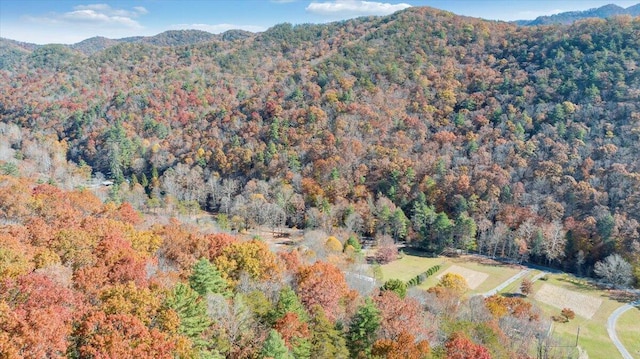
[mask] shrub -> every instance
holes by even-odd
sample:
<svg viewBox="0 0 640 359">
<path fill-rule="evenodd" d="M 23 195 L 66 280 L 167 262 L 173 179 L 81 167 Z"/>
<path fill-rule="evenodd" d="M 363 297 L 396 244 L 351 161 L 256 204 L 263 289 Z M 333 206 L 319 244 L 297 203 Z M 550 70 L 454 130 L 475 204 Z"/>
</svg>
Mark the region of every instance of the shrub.
<svg viewBox="0 0 640 359">
<path fill-rule="evenodd" d="M 569 308 L 563 308 L 561 312 L 561 315 L 567 319 L 567 321 L 571 320 L 575 318 L 575 314 L 574 311 Z"/>
<path fill-rule="evenodd" d="M 335 252 L 341 252 L 343 251 L 343 247 L 341 242 L 335 237 L 333 236 L 329 236 L 325 243 L 325 247 L 330 251 Z"/>
<path fill-rule="evenodd" d="M 386 281 L 382 287 L 381 288 L 382 292 L 383 291 L 387 290 L 395 292 L 400 298 L 404 298 L 406 296 L 407 290 L 407 284 L 404 282 L 398 279 L 391 279 L 387 281 Z"/>
</svg>

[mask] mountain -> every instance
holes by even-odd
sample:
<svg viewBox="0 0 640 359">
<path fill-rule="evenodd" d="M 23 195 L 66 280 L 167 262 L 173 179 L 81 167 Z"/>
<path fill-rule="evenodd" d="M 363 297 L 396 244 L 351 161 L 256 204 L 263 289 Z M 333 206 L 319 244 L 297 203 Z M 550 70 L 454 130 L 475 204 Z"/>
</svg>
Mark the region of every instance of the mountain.
<svg viewBox="0 0 640 359">
<path fill-rule="evenodd" d="M 253 33 L 241 30 L 230 30 L 220 35 L 212 34 L 204 31 L 196 30 L 171 30 L 152 36 L 139 36 L 116 39 L 111 39 L 103 37 L 93 37 L 71 45 L 59 45 L 86 55 L 91 55 L 122 43 L 144 44 L 156 46 L 181 46 L 207 42 L 213 39 L 222 39 L 225 41 L 233 41 L 253 36 Z M 7 64 L 12 63 L 20 58 L 19 53 L 28 53 L 47 45 L 40 45 L 18 42 L 10 39 L 0 38 L 0 49 L 5 51 L 0 52 L 0 68 L 6 68 Z"/>
<path fill-rule="evenodd" d="M 123 192 L 112 191 L 117 198 L 129 198 L 145 209 L 199 207 L 228 217 L 228 227 L 240 231 L 276 221 L 298 228 L 343 229 L 371 238 L 388 236 L 432 253 L 450 247 L 470 249 L 486 254 L 542 263 L 589 275 L 597 262 L 616 252 L 639 270 L 640 176 L 640 70 L 640 22 L 619 17 L 561 25 L 534 27 L 463 17 L 430 8 L 412 8 L 384 17 L 367 17 L 326 24 L 279 24 L 259 34 L 235 32 L 210 37 L 199 32 L 168 33 L 155 39 L 134 39 L 88 55 L 62 45 L 47 45 L 30 51 L 10 40 L 2 43 L 18 61 L 6 61 L 0 76 L 0 120 L 35 136 L 61 140 L 68 159 L 113 179 Z M 20 156 L 39 158 L 25 141 L 15 141 L 10 149 Z M 65 181 L 49 167 L 42 181 Z M 93 39 L 90 43 L 112 45 L 104 39 Z"/>
<path fill-rule="evenodd" d="M 516 21 L 517 24 L 527 26 L 545 25 L 554 24 L 570 24 L 578 20 L 590 18 L 598 18 L 605 19 L 613 16 L 628 15 L 635 17 L 640 15 L 640 4 L 625 8 L 613 4 L 609 4 L 598 8 L 595 8 L 583 11 L 570 11 L 548 16 L 540 16 L 533 20 L 520 20 Z"/>
<path fill-rule="evenodd" d="M 86 55 L 90 55 L 116 45 L 122 42 L 122 40 L 118 40 L 110 39 L 103 37 L 93 37 L 69 46 L 70 47 Z"/>
</svg>

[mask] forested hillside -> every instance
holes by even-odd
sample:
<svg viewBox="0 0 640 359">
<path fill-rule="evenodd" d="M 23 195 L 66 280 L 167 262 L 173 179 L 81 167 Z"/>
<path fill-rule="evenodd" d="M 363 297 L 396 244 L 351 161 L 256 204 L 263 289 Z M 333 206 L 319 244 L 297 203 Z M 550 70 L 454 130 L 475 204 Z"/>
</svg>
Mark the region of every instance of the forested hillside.
<svg viewBox="0 0 640 359">
<path fill-rule="evenodd" d="M 584 20 L 569 26 L 525 27 L 458 16 L 428 8 L 412 8 L 387 17 L 364 18 L 323 25 L 279 25 L 259 34 L 239 33 L 178 45 L 180 36 L 166 36 L 164 41 L 119 43 L 99 51 L 56 45 L 34 47 L 3 40 L 0 62 L 0 116 L 6 128 L 30 138 L 49 138 L 65 148 L 67 159 L 115 180 L 114 202 L 134 197 L 140 209 L 157 211 L 170 204 L 202 208 L 217 214 L 222 225 L 236 231 L 263 225 L 324 229 L 328 234 L 340 227 L 364 237 L 388 237 L 434 253 L 450 247 L 553 266 L 591 276 L 595 263 L 616 252 L 635 268 L 636 282 L 640 276 L 640 162 L 638 158 L 640 147 L 640 19 L 626 16 L 603 20 Z M 18 174 L 20 160 L 30 148 L 18 138 L 9 145 L 14 157 L 3 156 L 0 164 Z M 33 177 L 64 182 L 51 171 Z M 16 220 L 11 213 L 1 212 L 5 223 Z"/>
</svg>

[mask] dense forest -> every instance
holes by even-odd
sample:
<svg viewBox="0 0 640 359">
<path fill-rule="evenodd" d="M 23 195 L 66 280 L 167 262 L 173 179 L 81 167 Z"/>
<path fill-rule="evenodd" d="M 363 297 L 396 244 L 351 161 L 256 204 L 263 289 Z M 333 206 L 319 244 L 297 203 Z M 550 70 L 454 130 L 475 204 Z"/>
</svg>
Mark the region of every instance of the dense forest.
<svg viewBox="0 0 640 359">
<path fill-rule="evenodd" d="M 13 218 L 12 223 L 0 226 L 0 357 L 5 358 L 260 358 L 525 358 L 537 347 L 549 346 L 550 341 L 530 341 L 532 335 L 546 333 L 547 325 L 538 311 L 522 298 L 488 297 L 464 298 L 465 280 L 457 275 L 444 276 L 438 285 L 429 291 L 409 290 L 403 282 L 390 280 L 380 289 L 355 284 L 347 275 L 353 268 L 358 255 L 354 249 L 343 254 L 340 250 L 322 254 L 311 250 L 270 250 L 265 242 L 257 239 L 244 241 L 225 233 L 203 233 L 193 226 L 181 224 L 175 220 L 150 225 L 128 204 L 104 203 L 88 190 L 65 191 L 49 184 L 39 184 L 12 176 L 0 176 L 0 197 L 4 216 Z"/>
<path fill-rule="evenodd" d="M 458 249 L 518 262 L 533 262 L 588 276 L 598 275 L 597 264 L 617 253 L 630 274 L 617 284 L 640 284 L 640 18 L 627 16 L 582 20 L 570 25 L 524 26 L 464 17 L 429 8 L 411 8 L 386 17 L 370 17 L 320 25 L 278 25 L 262 33 L 231 32 L 216 37 L 197 32 L 172 32 L 156 38 L 119 41 L 97 38 L 80 44 L 35 46 L 0 38 L 0 309 L 0 343 L 12 357 L 196 356 L 263 357 L 343 357 L 363 355 L 385 357 L 453 356 L 456 350 L 467 350 L 471 357 L 525 357 L 531 350 L 530 336 L 543 326 L 535 311 L 517 299 L 460 299 L 460 293 L 449 287 L 407 296 L 400 290 L 356 290 L 347 284 L 342 268 L 355 260 L 360 242 L 402 243 L 429 254 Z M 346 254 L 271 252 L 261 240 L 243 242 L 228 234 L 204 233 L 175 221 L 152 224 L 146 217 L 176 213 L 194 214 L 201 209 L 215 215 L 219 232 L 235 233 L 257 228 L 301 228 L 333 235 Z M 110 179 L 115 183 L 103 199 L 91 194 L 92 179 Z M 517 326 L 523 327 L 522 336 L 506 335 Z M 402 331 L 410 319 L 416 332 Z"/>
<path fill-rule="evenodd" d="M 63 45 L 42 46 L 30 51 L 7 42 L 3 63 L 0 108 L 3 123 L 38 136 L 52 136 L 65 145 L 67 158 L 115 180 L 126 191 L 147 195 L 141 206 L 162 208 L 169 200 L 219 213 L 231 230 L 270 224 L 326 229 L 343 227 L 367 238 L 383 234 L 433 252 L 450 247 L 555 266 L 581 274 L 590 274 L 596 262 L 617 251 L 639 270 L 640 166 L 638 159 L 640 122 L 639 19 L 627 17 L 585 20 L 570 26 L 524 27 L 457 16 L 428 8 L 414 8 L 387 17 L 358 19 L 324 25 L 278 25 L 263 33 L 230 41 L 220 38 L 192 45 L 163 47 L 144 43 L 121 43 L 87 57 Z M 19 157 L 29 150 L 18 138 L 9 145 Z"/>
</svg>

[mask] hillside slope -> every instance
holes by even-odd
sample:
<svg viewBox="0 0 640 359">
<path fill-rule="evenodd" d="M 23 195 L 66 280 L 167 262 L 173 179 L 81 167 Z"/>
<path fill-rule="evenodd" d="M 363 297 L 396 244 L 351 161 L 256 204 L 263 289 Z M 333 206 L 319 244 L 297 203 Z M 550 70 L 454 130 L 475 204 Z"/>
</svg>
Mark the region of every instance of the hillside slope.
<svg viewBox="0 0 640 359">
<path fill-rule="evenodd" d="M 87 164 L 127 187 L 140 186 L 150 198 L 149 207 L 175 202 L 197 204 L 208 210 L 228 215 L 236 229 L 283 222 L 290 226 L 328 229 L 343 227 L 365 236 L 387 235 L 433 252 L 448 247 L 471 249 L 487 254 L 554 265 L 583 274 L 591 273 L 594 263 L 613 253 L 621 253 L 636 269 L 640 268 L 640 161 L 640 90 L 639 19 L 619 18 L 580 21 L 570 26 L 527 27 L 463 17 L 429 8 L 413 8 L 385 17 L 363 18 L 322 25 L 278 25 L 255 36 L 234 36 L 231 42 L 218 37 L 190 45 L 156 47 L 145 42 L 121 43 L 90 55 L 51 45 L 25 54 L 15 51 L 22 61 L 5 61 L 0 76 L 0 113 L 3 120 L 66 141 L 69 159 Z"/>
</svg>

